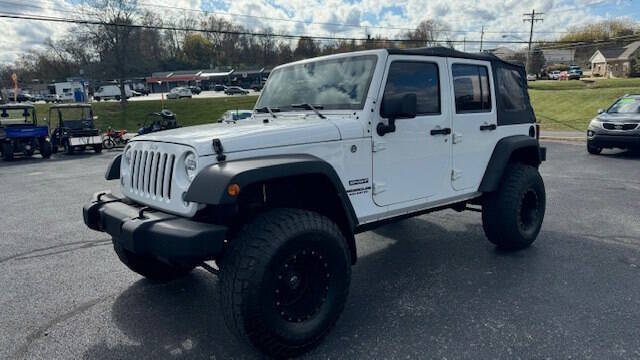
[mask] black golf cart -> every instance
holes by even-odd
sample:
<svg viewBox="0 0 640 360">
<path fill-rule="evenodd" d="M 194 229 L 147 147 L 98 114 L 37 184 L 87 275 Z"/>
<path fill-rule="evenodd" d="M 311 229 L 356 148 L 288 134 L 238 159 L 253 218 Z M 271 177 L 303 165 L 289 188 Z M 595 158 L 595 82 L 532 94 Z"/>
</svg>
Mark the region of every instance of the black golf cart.
<svg viewBox="0 0 640 360">
<path fill-rule="evenodd" d="M 51 140 L 53 147 L 53 151 L 56 153 L 61 145 L 67 154 L 71 154 L 76 151 L 83 151 L 88 147 L 92 148 L 96 153 L 102 152 L 102 138 L 94 124 L 94 115 L 90 104 L 80 103 L 71 103 L 67 104 L 61 104 L 50 107 L 49 112 L 49 121 L 52 125 Z"/>
<path fill-rule="evenodd" d="M 35 107 L 31 104 L 27 103 L 25 104 L 8 104 L 0 105 L 0 151 L 4 160 L 9 161 L 13 159 L 15 155 L 20 154 L 28 157 L 32 156 L 38 149 L 43 158 L 49 158 L 52 151 L 51 144 L 49 140 L 48 126 L 38 126 Z"/>
</svg>

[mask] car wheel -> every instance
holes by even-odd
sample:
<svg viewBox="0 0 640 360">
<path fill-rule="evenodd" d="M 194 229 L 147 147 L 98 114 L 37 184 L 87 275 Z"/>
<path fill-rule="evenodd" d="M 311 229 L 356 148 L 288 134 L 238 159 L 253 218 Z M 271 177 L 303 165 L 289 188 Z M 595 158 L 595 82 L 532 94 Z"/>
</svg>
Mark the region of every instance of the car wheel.
<svg viewBox="0 0 640 360">
<path fill-rule="evenodd" d="M 543 222 L 546 204 L 544 183 L 537 169 L 533 166 L 520 163 L 509 164 L 506 169 L 497 191 L 484 195 L 482 213 L 483 227 L 486 237 L 499 248 L 505 250 L 518 250 L 529 247 L 536 239 Z"/>
<path fill-rule="evenodd" d="M 6 142 L 2 144 L 2 152 L 3 160 L 8 161 L 9 161 L 13 160 L 14 156 L 13 145 L 10 143 Z"/>
<path fill-rule="evenodd" d="M 172 265 L 161 261 L 149 256 L 132 253 L 124 248 L 114 240 L 113 242 L 114 250 L 121 261 L 124 264 L 131 270 L 153 281 L 160 282 L 166 282 L 186 276 L 195 268 L 195 265 Z"/>
<path fill-rule="evenodd" d="M 64 144 L 64 150 L 67 155 L 70 155 L 74 153 L 74 147 L 70 145 L 69 141 L 65 141 Z"/>
<path fill-rule="evenodd" d="M 296 209 L 275 209 L 257 216 L 254 220 L 244 226 L 230 243 L 230 247 L 221 263 L 221 300 L 226 323 L 238 337 L 270 356 L 279 358 L 296 356 L 313 348 L 324 338 L 336 322 L 344 308 L 350 283 L 351 265 L 347 243 L 337 225 L 329 219 L 317 213 Z"/>
<path fill-rule="evenodd" d="M 101 153 L 102 151 L 102 144 L 95 144 L 97 145 L 93 145 L 93 149 L 95 153 Z"/>
<path fill-rule="evenodd" d="M 603 149 L 599 147 L 593 146 L 595 145 L 590 144 L 590 142 L 587 142 L 587 149 L 588 153 L 593 155 L 597 155 L 601 153 Z"/>
<path fill-rule="evenodd" d="M 52 154 L 53 150 L 51 142 L 45 139 L 41 139 L 39 142 L 39 148 L 41 156 L 46 159 L 50 158 L 51 154 Z"/>
</svg>

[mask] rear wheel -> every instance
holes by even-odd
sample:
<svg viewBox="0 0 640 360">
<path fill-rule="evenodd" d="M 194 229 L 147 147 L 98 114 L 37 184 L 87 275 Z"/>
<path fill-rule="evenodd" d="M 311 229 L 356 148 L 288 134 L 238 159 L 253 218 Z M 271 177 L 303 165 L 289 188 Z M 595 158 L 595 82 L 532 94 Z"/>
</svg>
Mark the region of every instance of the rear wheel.
<svg viewBox="0 0 640 360">
<path fill-rule="evenodd" d="M 113 241 L 114 250 L 121 261 L 124 264 L 131 270 L 151 280 L 159 282 L 165 282 L 186 276 L 195 268 L 195 265 L 172 265 L 161 261 L 151 256 L 136 254 L 125 249 L 115 241 Z"/>
<path fill-rule="evenodd" d="M 600 154 L 603 149 L 599 147 L 593 145 L 589 142 L 587 142 L 587 149 L 589 154 L 597 155 Z"/>
<path fill-rule="evenodd" d="M 13 146 L 10 142 L 6 142 L 2 144 L 2 152 L 3 160 L 8 161 L 9 161 L 13 160 L 14 154 L 13 150 Z"/>
<path fill-rule="evenodd" d="M 515 162 L 507 167 L 497 191 L 484 195 L 482 215 L 484 231 L 489 241 L 504 250 L 519 250 L 530 246 L 535 240 L 541 228 L 545 211 L 545 190 L 543 180 L 535 167 Z"/>
<path fill-rule="evenodd" d="M 350 256 L 346 241 L 336 224 L 329 219 L 317 213 L 296 209 L 275 209 L 258 216 L 243 228 L 231 242 L 230 249 L 221 262 L 221 298 L 226 323 L 239 338 L 247 341 L 260 350 L 273 357 L 291 357 L 305 352 L 316 346 L 328 333 L 336 322 L 344 307 L 349 288 L 351 272 Z"/>
<path fill-rule="evenodd" d="M 69 141 L 68 140 L 64 142 L 64 150 L 67 155 L 70 155 L 74 153 L 74 147 L 70 145 Z"/>
<path fill-rule="evenodd" d="M 102 151 L 102 144 L 96 144 L 98 145 L 93 145 L 93 149 L 95 153 L 101 153 Z"/>
<path fill-rule="evenodd" d="M 50 141 L 45 139 L 41 139 L 39 143 L 39 147 L 41 156 L 46 159 L 50 158 L 50 157 L 52 153 L 52 145 Z"/>
<path fill-rule="evenodd" d="M 114 141 L 110 138 L 106 138 L 108 139 L 103 140 L 102 146 L 106 149 L 111 149 L 115 147 L 116 145 Z"/>
</svg>

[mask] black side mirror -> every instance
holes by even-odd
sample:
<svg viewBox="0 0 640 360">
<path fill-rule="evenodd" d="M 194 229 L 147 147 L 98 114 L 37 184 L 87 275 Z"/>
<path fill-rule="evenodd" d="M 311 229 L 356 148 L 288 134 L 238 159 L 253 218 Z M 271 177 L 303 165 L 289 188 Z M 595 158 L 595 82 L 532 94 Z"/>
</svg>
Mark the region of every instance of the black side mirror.
<svg viewBox="0 0 640 360">
<path fill-rule="evenodd" d="M 415 118 L 417 113 L 417 97 L 415 93 L 408 93 L 385 97 L 382 103 L 381 116 L 388 119 L 388 124 L 378 123 L 376 130 L 379 136 L 384 136 L 386 133 L 395 132 L 396 129 L 395 124 L 395 119 L 402 119 Z"/>
</svg>

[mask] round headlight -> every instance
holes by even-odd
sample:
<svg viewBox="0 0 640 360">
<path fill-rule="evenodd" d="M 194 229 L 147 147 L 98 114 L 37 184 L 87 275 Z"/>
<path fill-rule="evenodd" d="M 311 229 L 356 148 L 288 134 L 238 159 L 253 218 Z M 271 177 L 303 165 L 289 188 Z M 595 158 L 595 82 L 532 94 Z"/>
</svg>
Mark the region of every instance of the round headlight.
<svg viewBox="0 0 640 360">
<path fill-rule="evenodd" d="M 194 178 L 196 174 L 197 164 L 197 159 L 196 155 L 192 152 L 189 152 L 186 156 L 184 161 L 185 171 L 187 177 L 190 181 Z"/>
</svg>

